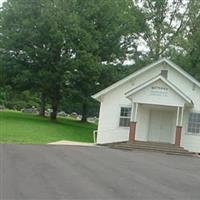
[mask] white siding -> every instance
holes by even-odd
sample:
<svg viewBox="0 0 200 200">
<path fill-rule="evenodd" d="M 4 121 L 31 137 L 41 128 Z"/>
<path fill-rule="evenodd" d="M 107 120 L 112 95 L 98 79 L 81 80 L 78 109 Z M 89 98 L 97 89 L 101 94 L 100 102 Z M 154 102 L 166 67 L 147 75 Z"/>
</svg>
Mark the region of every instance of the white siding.
<svg viewBox="0 0 200 200">
<path fill-rule="evenodd" d="M 133 95 L 133 98 L 134 102 L 138 102 L 146 104 L 160 105 L 171 106 L 184 106 L 185 101 L 179 96 L 170 88 L 164 83 L 160 80 L 159 80 L 154 83 L 150 85 L 142 90 Z M 154 86 L 158 86 L 163 87 L 168 89 L 166 92 L 166 97 L 164 92 L 164 95 L 159 95 L 161 96 L 151 94 L 151 87 Z"/>
<path fill-rule="evenodd" d="M 199 152 L 200 154 L 200 136 L 199 136 L 188 134 L 187 130 L 188 126 L 189 113 L 194 110 L 188 110 L 188 108 L 185 112 L 184 116 L 183 125 L 182 135 L 181 146 L 185 147 L 184 148 L 189 150 L 193 152 Z"/>
<path fill-rule="evenodd" d="M 100 110 L 99 119 L 98 134 L 97 143 L 108 143 L 122 141 L 127 141 L 129 134 L 129 128 L 123 128 L 119 127 L 120 109 L 121 106 L 131 106 L 131 102 L 125 97 L 124 93 L 130 89 L 139 85 L 160 74 L 162 69 L 168 69 L 168 80 L 174 84 L 178 88 L 186 94 L 194 103 L 194 107 L 190 110 L 189 109 L 185 110 L 182 137 L 181 145 L 187 149 L 196 152 L 200 152 L 200 136 L 196 136 L 188 135 L 187 133 L 188 113 L 192 110 L 200 113 L 200 89 L 197 85 L 194 90 L 194 84 L 184 77 L 178 72 L 170 66 L 162 65 L 162 64 L 153 68 L 124 84 L 105 94 L 102 98 L 101 106 Z M 136 140 L 147 140 L 148 129 L 149 125 L 149 110 L 145 107 L 139 106 L 138 113 L 138 120 L 136 131 Z M 150 100 L 150 98 L 146 99 L 146 95 L 144 91 L 137 97 L 140 101 L 145 100 L 147 104 L 153 101 L 157 104 L 161 104 L 172 105 L 178 101 L 180 105 L 183 104 L 183 101 L 175 92 L 171 91 L 171 100 L 166 102 L 158 98 Z"/>
<path fill-rule="evenodd" d="M 115 90 L 111 91 L 111 92 L 104 96 L 101 104 L 99 120 L 97 143 L 101 144 L 102 143 L 108 143 L 122 141 L 126 141 L 128 140 L 129 132 L 129 127 L 119 127 L 120 111 L 121 106 L 131 106 L 131 102 L 126 98 L 124 96 L 125 91 L 126 93 L 127 87 L 131 87 L 129 83 L 120 87 Z"/>
</svg>

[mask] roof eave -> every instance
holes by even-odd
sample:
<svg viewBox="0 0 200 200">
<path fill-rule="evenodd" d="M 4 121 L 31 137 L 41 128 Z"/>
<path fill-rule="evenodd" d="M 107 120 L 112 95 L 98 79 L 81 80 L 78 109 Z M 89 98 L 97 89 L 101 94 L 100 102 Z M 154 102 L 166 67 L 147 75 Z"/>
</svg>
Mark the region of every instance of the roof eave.
<svg viewBox="0 0 200 200">
<path fill-rule="evenodd" d="M 139 70 L 120 80 L 116 82 L 110 86 L 95 94 L 91 97 L 97 100 L 103 95 L 111 91 L 117 87 L 136 77 L 146 71 L 159 64 L 163 62 L 165 62 L 176 70 L 200 88 L 200 82 L 198 81 L 194 78 L 188 73 L 180 67 L 171 61 L 166 58 L 163 58 L 159 60 L 146 66 Z"/>
<path fill-rule="evenodd" d="M 145 85 L 140 84 L 142 85 L 138 87 L 137 86 L 134 90 L 134 88 L 130 91 L 125 93 L 126 98 L 129 98 L 130 100 L 130 96 L 134 95 L 136 93 L 145 88 L 149 85 L 157 81 L 157 80 L 161 80 L 166 84 L 180 96 L 188 103 L 193 105 L 193 104 L 192 100 L 188 97 L 182 92 L 177 90 L 170 82 L 161 76 L 158 76 L 156 77 L 150 81 L 145 83 Z"/>
<path fill-rule="evenodd" d="M 104 89 L 97 93 L 92 96 L 92 98 L 96 99 L 96 98 L 100 97 L 100 96 L 105 94 L 109 92 L 122 84 L 132 79 L 141 74 L 149 69 L 150 69 L 155 66 L 161 63 L 166 59 L 164 58 L 163 58 L 159 60 L 146 66 L 147 67 L 144 67 L 138 70 L 124 78 L 118 81 Z"/>
</svg>

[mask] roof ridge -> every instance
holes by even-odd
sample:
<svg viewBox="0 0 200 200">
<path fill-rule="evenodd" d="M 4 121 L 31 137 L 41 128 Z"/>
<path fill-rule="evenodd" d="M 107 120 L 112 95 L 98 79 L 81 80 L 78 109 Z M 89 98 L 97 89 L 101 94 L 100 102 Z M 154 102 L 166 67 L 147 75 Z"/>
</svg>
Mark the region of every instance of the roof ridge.
<svg viewBox="0 0 200 200">
<path fill-rule="evenodd" d="M 92 94 L 92 98 L 99 100 L 101 96 L 109 92 L 119 86 L 125 83 L 141 74 L 150 69 L 157 66 L 157 65 L 162 63 L 165 62 L 175 70 L 194 84 L 200 87 L 200 82 L 193 77 L 187 72 L 179 66 L 172 61 L 165 57 L 160 59 L 159 60 L 148 65 L 132 73 L 126 77 L 116 82 L 104 89 L 100 91 L 93 95 Z"/>
</svg>

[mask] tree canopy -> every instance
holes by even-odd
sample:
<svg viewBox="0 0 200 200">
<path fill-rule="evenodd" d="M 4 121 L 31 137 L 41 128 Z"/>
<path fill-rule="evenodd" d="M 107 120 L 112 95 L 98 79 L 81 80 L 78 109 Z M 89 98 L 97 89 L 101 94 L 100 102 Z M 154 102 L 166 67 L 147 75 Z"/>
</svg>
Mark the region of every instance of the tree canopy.
<svg viewBox="0 0 200 200">
<path fill-rule="evenodd" d="M 59 109 L 64 109 L 81 113 L 83 122 L 87 119 L 87 115 L 97 108 L 97 104 L 91 99 L 91 95 L 144 65 L 164 56 L 170 58 L 199 80 L 200 80 L 200 4 L 199 0 L 185 0 L 181 1 L 175 0 L 103 0 L 99 1 L 91 0 L 6 0 L 0 10 L 0 91 L 0 104 L 4 104 L 8 107 L 40 106 L 40 114 L 44 116 L 46 104 L 52 108 L 51 119 L 55 119 Z M 132 65 L 124 65 L 125 61 L 132 59 Z"/>
<path fill-rule="evenodd" d="M 120 1 L 104 0 L 100 1 L 92 0 L 88 1 L 76 0 L 29 0 L 9 0 L 4 3 L 0 13 L 0 41 L 2 57 L 1 68 L 6 76 L 6 82 L 12 85 L 13 89 L 21 91 L 30 90 L 41 94 L 51 103 L 53 111 L 50 118 L 55 119 L 59 104 L 63 94 L 76 95 L 83 104 L 83 113 L 86 117 L 86 108 L 91 94 L 96 91 L 96 87 L 104 67 L 110 63 L 122 62 L 126 59 L 127 53 L 133 52 L 137 49 L 129 47 L 133 47 L 134 41 L 145 28 L 145 22 L 142 12 L 133 4 L 132 0 Z"/>
</svg>

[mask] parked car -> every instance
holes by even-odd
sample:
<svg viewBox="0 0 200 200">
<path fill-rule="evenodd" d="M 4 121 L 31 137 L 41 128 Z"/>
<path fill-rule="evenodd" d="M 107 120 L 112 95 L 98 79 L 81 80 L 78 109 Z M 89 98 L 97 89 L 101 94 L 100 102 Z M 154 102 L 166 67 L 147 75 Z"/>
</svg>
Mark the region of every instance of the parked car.
<svg viewBox="0 0 200 200">
<path fill-rule="evenodd" d="M 37 113 L 38 112 L 37 108 L 33 107 L 31 108 L 25 108 L 21 109 L 21 112 L 28 113 Z"/>
<path fill-rule="evenodd" d="M 70 117 L 75 118 L 79 117 L 77 116 L 79 115 L 75 112 L 74 112 L 70 114 Z"/>
<path fill-rule="evenodd" d="M 88 119 L 88 123 L 89 122 L 97 124 L 98 123 L 98 119 L 95 115 L 95 117 L 88 117 L 87 121 Z"/>
<path fill-rule="evenodd" d="M 58 116 L 66 117 L 67 115 L 64 111 L 60 111 L 59 113 L 58 111 Z"/>
<path fill-rule="evenodd" d="M 4 105 L 0 105 L 0 110 L 4 110 L 5 108 L 5 106 Z"/>
</svg>

